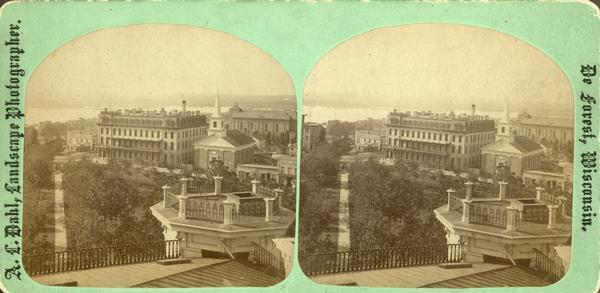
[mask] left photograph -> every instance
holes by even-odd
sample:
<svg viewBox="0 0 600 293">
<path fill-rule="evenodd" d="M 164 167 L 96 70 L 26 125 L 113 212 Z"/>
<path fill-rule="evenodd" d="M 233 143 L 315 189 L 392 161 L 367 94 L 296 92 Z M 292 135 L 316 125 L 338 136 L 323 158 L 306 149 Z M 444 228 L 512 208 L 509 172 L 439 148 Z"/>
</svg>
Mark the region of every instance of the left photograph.
<svg viewBox="0 0 600 293">
<path fill-rule="evenodd" d="M 63 44 L 37 66 L 27 83 L 24 171 L 23 259 L 25 271 L 35 281 L 43 285 L 93 287 L 269 287 L 281 282 L 290 271 L 293 260 L 295 210 L 297 110 L 294 87 L 288 74 L 268 53 L 241 39 L 225 33 L 192 26 L 157 24 L 142 24 L 95 31 Z"/>
</svg>

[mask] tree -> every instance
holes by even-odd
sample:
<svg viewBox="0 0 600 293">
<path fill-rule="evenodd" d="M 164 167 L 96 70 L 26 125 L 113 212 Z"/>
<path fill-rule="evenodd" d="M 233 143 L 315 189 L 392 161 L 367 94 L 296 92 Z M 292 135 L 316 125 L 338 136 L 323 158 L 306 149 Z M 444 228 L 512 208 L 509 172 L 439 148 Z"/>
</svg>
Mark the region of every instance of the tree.
<svg viewBox="0 0 600 293">
<path fill-rule="evenodd" d="M 436 243 L 445 244 L 439 234 L 443 235 L 443 226 L 434 219 L 423 219 L 419 218 L 419 212 L 430 208 L 431 202 L 426 199 L 422 187 L 411 182 L 409 174 L 405 174 L 406 170 L 381 165 L 372 160 L 354 167 L 350 184 L 350 213 L 351 243 L 352 249 L 365 249 L 421 245 Z"/>
<path fill-rule="evenodd" d="M 97 246 L 117 245 L 126 243 L 162 240 L 161 228 L 159 223 L 152 217 L 149 207 L 160 201 L 160 183 L 156 182 L 150 185 L 128 182 L 121 175 L 125 173 L 122 166 L 116 163 L 105 166 L 100 166 L 86 161 L 82 161 L 66 167 L 64 181 L 66 225 L 69 248 L 87 248 Z"/>
</svg>

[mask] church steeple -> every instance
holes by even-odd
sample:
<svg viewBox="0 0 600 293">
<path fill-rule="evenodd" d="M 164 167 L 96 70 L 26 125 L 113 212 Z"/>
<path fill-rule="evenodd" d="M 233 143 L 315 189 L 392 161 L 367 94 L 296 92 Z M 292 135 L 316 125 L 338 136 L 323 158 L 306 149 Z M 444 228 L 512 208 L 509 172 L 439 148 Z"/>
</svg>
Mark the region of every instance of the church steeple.
<svg viewBox="0 0 600 293">
<path fill-rule="evenodd" d="M 211 116 L 209 122 L 210 123 L 208 131 L 208 135 L 217 134 L 215 135 L 220 135 L 222 136 L 226 134 L 226 130 L 224 124 L 224 120 L 225 120 L 221 113 L 220 104 L 220 98 L 218 92 L 217 93 L 215 100 L 214 111 Z"/>
<path fill-rule="evenodd" d="M 510 140 L 513 138 L 512 131 L 512 124 L 510 120 L 508 106 L 508 97 L 505 97 L 504 106 L 504 111 L 502 119 L 500 120 L 498 124 L 497 135 L 496 135 L 498 139 Z"/>
</svg>

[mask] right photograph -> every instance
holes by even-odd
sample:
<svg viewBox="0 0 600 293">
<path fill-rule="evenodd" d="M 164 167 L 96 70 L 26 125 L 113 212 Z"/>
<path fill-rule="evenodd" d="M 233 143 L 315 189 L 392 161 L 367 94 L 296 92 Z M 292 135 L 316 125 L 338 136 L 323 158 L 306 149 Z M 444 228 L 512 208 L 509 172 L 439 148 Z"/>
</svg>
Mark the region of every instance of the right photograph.
<svg viewBox="0 0 600 293">
<path fill-rule="evenodd" d="M 315 283 L 345 286 L 419 288 L 537 287 L 550 285 L 561 279 L 568 270 L 571 251 L 573 162 L 573 96 L 571 83 L 558 65 L 536 45 L 501 32 L 472 26 L 445 24 L 416 24 L 377 29 L 354 37 L 338 45 L 319 60 L 305 81 L 300 182 L 298 247 L 300 268 Z"/>
</svg>

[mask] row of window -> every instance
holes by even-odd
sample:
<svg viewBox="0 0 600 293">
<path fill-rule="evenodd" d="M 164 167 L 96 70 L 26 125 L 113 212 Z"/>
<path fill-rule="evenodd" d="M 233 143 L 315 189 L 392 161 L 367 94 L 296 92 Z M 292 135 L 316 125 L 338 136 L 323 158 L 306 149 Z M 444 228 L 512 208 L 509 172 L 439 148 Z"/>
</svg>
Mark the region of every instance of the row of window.
<svg viewBox="0 0 600 293">
<path fill-rule="evenodd" d="M 397 128 L 393 129 L 389 128 L 389 135 L 399 136 L 397 135 L 400 134 L 400 137 L 409 137 L 413 138 L 435 140 L 448 142 L 451 137 L 451 142 L 462 142 L 463 135 L 457 135 L 445 133 L 428 132 L 424 131 L 407 130 L 401 129 L 399 132 Z M 470 135 L 465 135 L 465 142 L 490 141 L 494 139 L 494 134 L 492 131 L 487 133 L 481 133 Z"/>
<path fill-rule="evenodd" d="M 146 141 L 130 140 L 123 140 L 106 138 L 106 143 L 107 145 L 116 146 L 130 147 L 135 148 L 147 148 L 149 149 L 160 148 L 161 146 L 159 142 Z M 163 150 L 172 150 L 189 149 L 193 147 L 193 142 L 190 140 L 186 140 L 175 144 L 174 142 L 163 142 Z M 103 145 L 105 144 L 105 140 L 103 136 L 100 139 L 100 144 Z"/>
<path fill-rule="evenodd" d="M 112 128 L 109 128 L 99 127 L 100 134 L 109 134 L 121 136 L 143 137 L 156 138 L 160 138 L 162 132 L 162 138 L 168 138 L 173 139 L 176 137 L 177 139 L 182 138 L 202 136 L 206 135 L 206 128 L 197 128 L 185 130 L 177 132 L 171 131 L 148 130 L 138 129 Z"/>
</svg>

